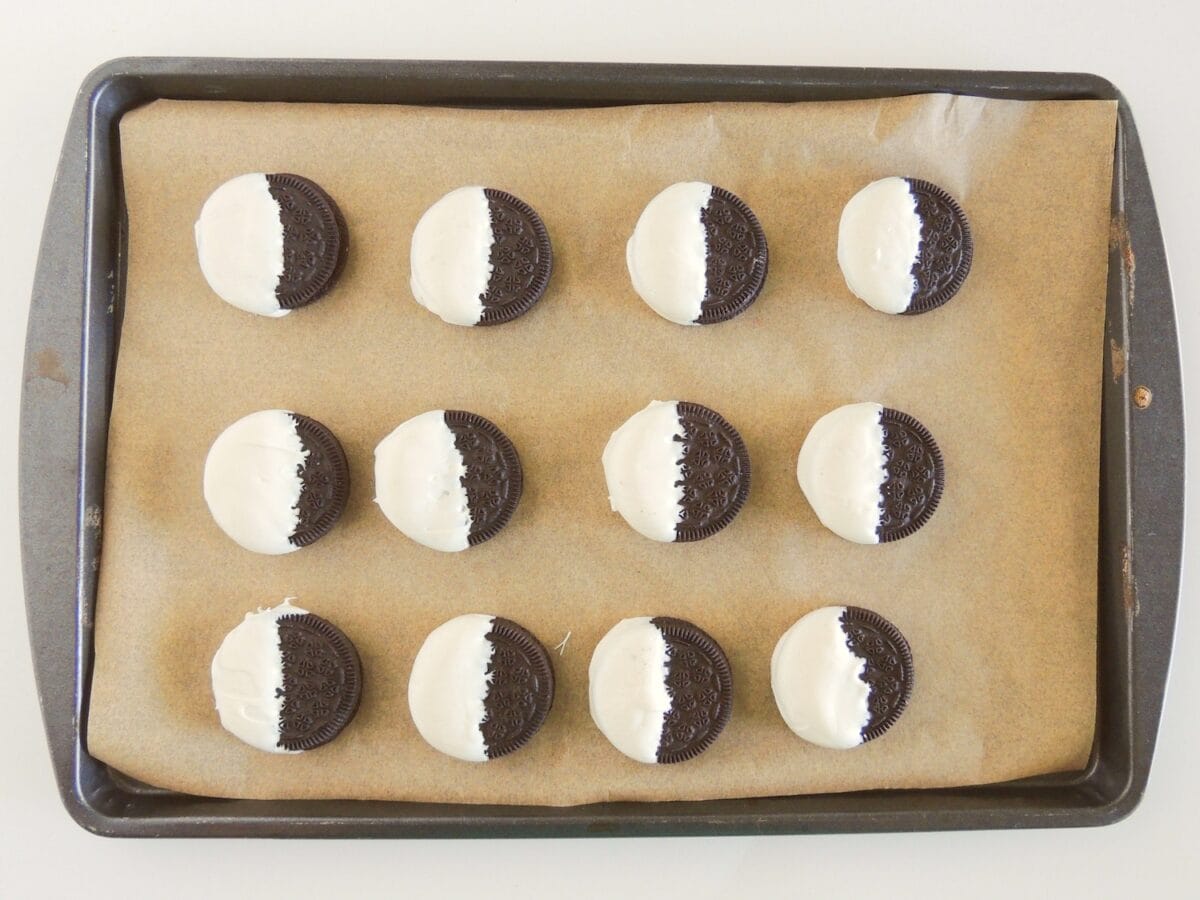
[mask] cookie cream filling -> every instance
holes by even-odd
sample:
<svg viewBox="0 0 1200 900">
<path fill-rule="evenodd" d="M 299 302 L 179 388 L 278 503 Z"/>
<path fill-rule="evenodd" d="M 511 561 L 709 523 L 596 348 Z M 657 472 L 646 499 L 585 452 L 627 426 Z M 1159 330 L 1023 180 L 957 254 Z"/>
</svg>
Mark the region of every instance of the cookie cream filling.
<svg viewBox="0 0 1200 900">
<path fill-rule="evenodd" d="M 284 232 L 279 205 L 270 192 L 266 174 L 254 173 L 238 176 L 220 185 L 205 201 L 194 229 L 200 268 L 209 285 L 223 300 L 245 311 L 268 317 L 284 317 L 290 310 L 280 307 L 276 293 L 284 268 Z"/>
<path fill-rule="evenodd" d="M 641 214 L 626 248 L 626 261 L 635 291 L 659 315 L 678 324 L 696 324 L 706 293 L 707 244 L 705 227 L 701 215 L 712 194 L 712 184 L 700 182 L 681 182 L 668 187 L 652 199 Z"/>
</svg>

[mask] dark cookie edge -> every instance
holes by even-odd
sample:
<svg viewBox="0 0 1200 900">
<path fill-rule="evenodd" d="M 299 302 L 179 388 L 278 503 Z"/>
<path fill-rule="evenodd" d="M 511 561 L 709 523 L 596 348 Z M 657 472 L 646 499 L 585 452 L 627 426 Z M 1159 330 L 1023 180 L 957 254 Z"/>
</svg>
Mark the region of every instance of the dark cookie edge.
<svg viewBox="0 0 1200 900">
<path fill-rule="evenodd" d="M 491 421 L 478 414 L 461 410 L 445 410 L 444 420 L 448 427 L 453 424 L 480 429 L 491 435 L 501 450 L 509 475 L 510 492 L 496 522 L 484 529 L 476 531 L 472 516 L 472 527 L 468 534 L 468 546 L 473 547 L 485 542 L 494 537 L 507 526 L 515 512 L 523 492 L 523 469 L 515 446 L 503 431 Z"/>
<path fill-rule="evenodd" d="M 720 300 L 709 310 L 703 309 L 703 303 L 708 300 L 708 237 L 706 231 L 706 290 L 700 315 L 694 320 L 695 324 L 708 325 L 731 320 L 747 310 L 757 299 L 764 287 L 769 268 L 769 248 L 765 233 L 760 221 L 751 208 L 739 197 L 726 189 L 713 185 L 710 197 L 715 196 L 737 207 L 746 218 L 755 237 L 755 243 L 761 246 L 761 268 L 757 264 L 757 257 L 746 285 L 734 297 Z"/>
<path fill-rule="evenodd" d="M 353 642 L 336 626 L 327 620 L 313 613 L 290 613 L 276 619 L 278 634 L 278 623 L 301 624 L 320 634 L 328 640 L 341 660 L 346 673 L 347 691 L 340 696 L 338 705 L 333 714 L 333 719 L 315 732 L 298 741 L 285 741 L 281 737 L 277 745 L 288 751 L 299 752 L 314 749 L 332 741 L 352 722 L 359 708 L 364 680 L 361 659 Z M 280 635 L 280 648 L 282 652 L 282 635 Z M 282 731 L 282 715 L 280 725 Z"/>
<path fill-rule="evenodd" d="M 516 738 L 496 748 L 491 747 L 485 739 L 485 752 L 489 760 L 499 758 L 522 748 L 531 741 L 546 721 L 553 707 L 556 686 L 555 675 L 551 659 L 543 644 L 528 630 L 507 618 L 496 616 L 486 637 L 491 642 L 494 635 L 501 636 L 518 645 L 525 654 L 526 658 L 535 669 L 544 688 L 538 695 L 537 711 L 526 729 Z M 484 701 L 486 710 L 491 687 Z"/>
<path fill-rule="evenodd" d="M 331 505 L 306 531 L 293 533 L 288 539 L 294 547 L 306 547 L 328 534 L 336 524 L 347 506 L 350 490 L 350 472 L 347 458 L 340 442 L 330 429 L 315 419 L 295 412 L 289 412 L 299 435 L 312 441 L 323 454 L 338 476 Z"/>
<path fill-rule="evenodd" d="M 737 429 L 717 412 L 701 404 L 689 401 L 676 401 L 677 413 L 684 410 L 703 418 L 707 418 L 719 427 L 726 429 L 731 436 L 744 475 L 732 504 L 723 516 L 715 522 L 701 529 L 682 529 L 677 525 L 674 543 L 687 543 L 706 539 L 714 535 L 732 523 L 748 500 L 752 477 L 751 461 L 743 439 Z"/>
<path fill-rule="evenodd" d="M 490 205 L 492 201 L 512 206 L 530 221 L 539 249 L 539 267 L 523 299 L 507 305 L 503 309 L 485 308 L 477 325 L 490 326 L 502 324 L 516 319 L 528 312 L 544 295 L 548 288 L 553 269 L 553 251 L 549 235 L 543 220 L 534 208 L 524 201 L 508 192 L 492 188 L 484 188 L 483 192 L 489 202 L 489 223 L 491 219 Z M 496 239 L 494 230 L 491 238 L 494 245 Z"/>
<path fill-rule="evenodd" d="M 913 658 L 910 645 L 901 631 L 889 620 L 872 610 L 855 606 L 846 606 L 840 618 L 844 633 L 848 619 L 851 624 L 858 622 L 872 627 L 884 633 L 898 653 L 904 670 L 901 695 L 896 705 L 885 719 L 877 723 L 869 722 L 861 731 L 863 743 L 876 739 L 888 731 L 900 718 L 910 701 L 915 682 Z M 846 638 L 848 648 L 853 652 L 847 633 Z"/>
<path fill-rule="evenodd" d="M 946 204 L 963 229 L 962 258 L 951 282 L 935 294 L 905 309 L 900 315 L 919 315 L 939 308 L 955 296 L 962 286 L 970 272 L 973 260 L 973 237 L 968 219 L 957 199 L 944 189 L 937 185 L 921 179 L 905 178 L 911 191 L 920 191 L 933 195 Z"/>
<path fill-rule="evenodd" d="M 876 526 L 876 535 L 880 544 L 893 542 L 910 536 L 926 524 L 937 509 L 944 491 L 945 473 L 943 456 L 932 434 L 927 427 L 913 416 L 885 406 L 881 412 L 880 418 L 881 424 L 888 421 L 912 428 L 926 446 L 934 461 L 934 486 L 930 499 L 922 513 L 905 527 L 885 535 L 881 532 L 881 526 Z M 883 491 L 887 483 L 886 478 L 880 487 L 880 510 L 886 501 Z"/>
<path fill-rule="evenodd" d="M 349 230 L 340 208 L 330 194 L 312 180 L 292 173 L 273 173 L 265 175 L 269 185 L 279 184 L 308 194 L 317 206 L 322 206 L 331 214 L 338 241 L 337 251 L 332 263 L 323 258 L 319 276 L 309 283 L 294 297 L 285 300 L 279 296 L 281 285 L 276 286 L 276 298 L 281 309 L 297 309 L 310 304 L 324 296 L 333 288 L 345 267 L 349 252 Z"/>
<path fill-rule="evenodd" d="M 721 686 L 721 711 L 708 732 L 699 741 L 680 751 L 663 756 L 660 752 L 656 752 L 656 764 L 671 764 L 688 761 L 701 754 L 715 743 L 732 717 L 733 689 L 732 671 L 727 656 L 717 641 L 701 628 L 689 621 L 667 616 L 656 616 L 650 620 L 652 625 L 658 629 L 664 638 L 672 637 L 693 645 L 712 662 Z M 665 715 L 663 727 L 660 733 L 660 749 L 666 728 Z"/>
</svg>

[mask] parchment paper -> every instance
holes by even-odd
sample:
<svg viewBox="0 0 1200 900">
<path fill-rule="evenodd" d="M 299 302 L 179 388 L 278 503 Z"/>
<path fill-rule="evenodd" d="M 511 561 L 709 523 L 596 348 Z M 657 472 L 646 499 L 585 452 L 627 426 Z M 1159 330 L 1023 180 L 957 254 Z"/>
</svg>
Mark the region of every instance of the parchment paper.
<svg viewBox="0 0 1200 900">
<path fill-rule="evenodd" d="M 1098 432 L 1114 105 L 1106 102 L 1013 102 L 922 96 L 856 103 L 696 105 L 523 112 L 363 106 L 156 102 L 121 121 L 121 152 L 130 229 L 128 279 L 110 436 L 88 741 L 91 753 L 132 776 L 170 789 L 234 797 L 347 797 L 567 805 L 609 799 L 707 798 L 970 784 L 1082 767 L 1091 746 L 1095 713 Z M 298 756 L 270 756 L 242 744 L 220 728 L 210 692 L 209 662 L 223 635 L 253 609 L 287 597 L 339 624 L 359 646 L 367 680 L 359 717 L 332 745 Z M 279 321 L 257 318 L 224 304 L 207 287 L 197 263 L 191 227 L 206 196 L 223 180 L 246 171 L 297 172 L 315 179 L 339 201 L 352 233 L 349 265 L 332 295 Z M 622 616 L 680 615 L 706 628 L 728 651 L 736 680 L 733 721 L 710 751 L 685 765 L 648 767 L 621 756 L 596 730 L 587 711 L 587 664 L 598 638 Z M 428 631 L 463 612 L 502 614 L 528 626 L 554 653 L 559 688 L 551 717 L 526 750 L 482 766 L 455 761 L 427 747 L 416 733 L 405 702 L 410 663 Z M 271 406 L 293 409 L 326 422 L 343 440 L 354 476 L 349 510 L 334 532 L 310 548 L 278 558 L 244 552 L 215 527 L 201 495 L 202 466 L 211 440 L 236 417 Z M 612 429 L 653 399 L 692 399 L 719 410 L 741 430 L 754 463 L 751 499 L 731 528 L 699 544 L 661 545 L 640 537 L 609 510 L 599 456 Z M 497 539 L 458 555 L 427 550 L 395 531 L 373 503 L 373 446 L 403 419 L 433 408 L 468 408 L 496 421 L 520 449 L 527 488 L 513 522 Z M 821 527 L 795 484 L 795 455 L 812 422 L 836 405 L 868 398 L 914 414 L 933 431 L 946 457 L 947 489 L 938 513 L 917 535 L 888 546 L 853 546 Z M 910 709 L 886 737 L 849 752 L 822 750 L 791 735 L 769 691 L 769 656 L 778 637 L 798 616 L 827 603 L 867 605 L 897 623 L 915 651 L 916 687 Z M 409 238 L 419 214 L 446 191 L 467 183 L 508 189 L 540 210 L 554 241 L 555 269 L 548 295 L 523 319 L 495 328 L 450 327 L 417 305 L 409 294 Z M 766 289 L 751 310 L 727 324 L 686 329 L 660 319 L 630 289 L 623 247 L 644 204 L 667 183 L 693 178 L 720 184 L 746 199 L 765 225 L 772 257 Z M 910 318 L 878 314 L 848 294 L 836 263 L 837 222 L 844 202 L 867 181 L 895 173 L 940 183 L 962 201 L 975 231 L 975 266 L 962 292 L 939 312 Z"/>
</svg>

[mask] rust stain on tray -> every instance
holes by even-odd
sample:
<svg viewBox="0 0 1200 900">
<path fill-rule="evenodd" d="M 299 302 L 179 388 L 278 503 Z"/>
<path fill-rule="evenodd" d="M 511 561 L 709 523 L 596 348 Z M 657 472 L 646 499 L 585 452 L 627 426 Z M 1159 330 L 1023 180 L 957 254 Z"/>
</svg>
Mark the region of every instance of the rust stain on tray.
<svg viewBox="0 0 1200 900">
<path fill-rule="evenodd" d="M 34 355 L 32 362 L 31 372 L 27 377 L 27 381 L 37 378 L 43 378 L 57 383 L 65 387 L 69 385 L 69 377 L 62 365 L 59 354 L 53 348 L 43 348 Z"/>
<path fill-rule="evenodd" d="M 1130 309 L 1134 306 L 1135 297 L 1136 269 L 1136 261 L 1129 233 L 1127 219 L 1124 214 L 1118 214 L 1111 219 L 1109 241 L 1110 251 L 1114 250 L 1118 252 L 1121 260 L 1122 274 L 1125 283 Z"/>
<path fill-rule="evenodd" d="M 1137 616 L 1139 612 L 1135 581 L 1132 570 L 1131 551 L 1128 544 L 1122 544 L 1121 555 L 1122 596 L 1127 618 L 1130 622 Z"/>
<path fill-rule="evenodd" d="M 1110 352 L 1112 376 L 1114 382 L 1118 382 L 1126 372 L 1127 360 L 1124 349 L 1117 343 L 1115 339 L 1110 339 Z"/>
</svg>

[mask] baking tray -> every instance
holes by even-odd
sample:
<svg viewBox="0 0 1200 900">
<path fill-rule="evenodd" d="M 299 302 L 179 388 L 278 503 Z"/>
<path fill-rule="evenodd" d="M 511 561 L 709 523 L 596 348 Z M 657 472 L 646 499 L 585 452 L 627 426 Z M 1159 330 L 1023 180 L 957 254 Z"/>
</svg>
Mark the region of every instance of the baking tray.
<svg viewBox="0 0 1200 900">
<path fill-rule="evenodd" d="M 1167 264 L 1147 170 L 1129 104 L 1111 83 L 1092 75 L 919 70 L 523 63 L 259 60 L 142 58 L 110 61 L 86 77 L 73 107 L 44 227 L 28 325 L 20 427 L 19 501 L 26 603 L 36 677 L 57 783 L 68 811 L 85 829 L 113 836 L 479 837 L 844 832 L 1099 825 L 1116 821 L 1135 809 L 1146 786 L 1166 684 L 1181 574 L 1184 438 L 1176 326 Z M 941 91 L 1010 100 L 1111 99 L 1119 101 L 1105 337 L 1095 360 L 1103 382 L 1100 473 L 1097 729 L 1087 769 L 987 786 L 666 803 L 620 802 L 566 808 L 369 801 L 229 800 L 188 796 L 139 784 L 90 756 L 85 745 L 108 419 L 122 312 L 126 238 L 118 126 L 123 113 L 156 99 L 386 103 L 535 108 L 699 101 L 811 101 L 874 98 Z"/>
</svg>

